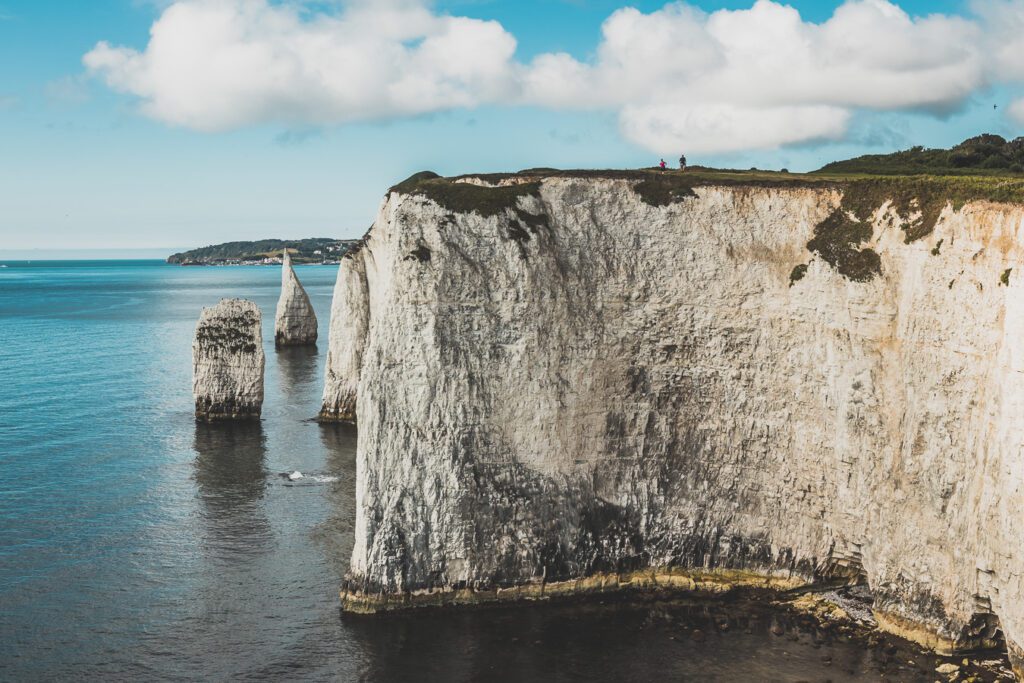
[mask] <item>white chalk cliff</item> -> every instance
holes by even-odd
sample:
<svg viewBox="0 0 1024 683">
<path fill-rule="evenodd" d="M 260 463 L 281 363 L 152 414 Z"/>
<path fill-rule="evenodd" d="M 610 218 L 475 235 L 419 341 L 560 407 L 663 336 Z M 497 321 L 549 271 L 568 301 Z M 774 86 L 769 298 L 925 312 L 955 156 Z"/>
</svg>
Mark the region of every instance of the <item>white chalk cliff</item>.
<svg viewBox="0 0 1024 683">
<path fill-rule="evenodd" d="M 275 323 L 275 343 L 276 347 L 302 345 L 312 345 L 316 343 L 318 331 L 317 319 L 309 298 L 293 269 L 289 253 L 285 249 L 282 259 L 282 280 L 281 291 L 276 310 Z"/>
<path fill-rule="evenodd" d="M 1019 670 L 1024 639 L 1024 207 L 978 201 L 944 207 L 933 230 L 908 243 L 905 230 L 918 218 L 883 200 L 861 223 L 840 208 L 846 189 L 826 184 L 749 186 L 696 183 L 692 191 L 645 199 L 635 178 L 562 176 L 539 178 L 518 193 L 523 178 L 472 180 L 510 184 L 508 189 L 436 183 L 432 192 L 401 186 L 389 193 L 365 242 L 343 259 L 335 291 L 323 415 L 359 424 L 356 540 L 343 598 L 352 609 L 374 609 L 442 596 L 468 600 L 552 584 L 607 589 L 650 571 L 651 581 L 671 582 L 674 569 L 808 583 L 847 573 L 867 579 L 881 626 L 945 652 L 977 646 L 1001 626 Z M 862 242 L 828 232 L 852 227 L 866 232 Z"/>
<path fill-rule="evenodd" d="M 265 356 L 262 343 L 261 312 L 254 302 L 238 299 L 223 299 L 214 307 L 204 308 L 198 321 L 193 342 L 193 390 L 196 417 L 202 420 L 255 419 L 260 417 L 264 393 L 264 376 Z"/>
</svg>

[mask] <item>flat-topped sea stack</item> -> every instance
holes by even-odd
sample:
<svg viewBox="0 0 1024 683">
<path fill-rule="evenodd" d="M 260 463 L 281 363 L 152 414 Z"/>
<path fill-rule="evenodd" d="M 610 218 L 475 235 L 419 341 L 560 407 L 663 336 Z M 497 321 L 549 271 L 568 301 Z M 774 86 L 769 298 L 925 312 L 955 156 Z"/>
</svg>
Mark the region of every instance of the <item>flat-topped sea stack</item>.
<svg viewBox="0 0 1024 683">
<path fill-rule="evenodd" d="M 275 321 L 275 343 L 276 347 L 316 345 L 318 329 L 317 319 L 309 298 L 297 277 L 292 266 L 289 253 L 285 249 L 282 260 L 282 284 L 280 297 L 277 305 Z"/>
<path fill-rule="evenodd" d="M 239 299 L 223 299 L 214 307 L 204 308 L 196 328 L 193 344 L 193 389 L 196 419 L 208 421 L 256 419 L 260 417 L 264 393 L 264 375 L 265 357 L 262 342 L 261 313 L 255 302 Z"/>
<path fill-rule="evenodd" d="M 358 419 L 356 536 L 343 605 L 360 610 L 645 587 L 717 590 L 739 584 L 788 588 L 837 579 L 866 582 L 880 626 L 946 653 L 992 644 L 1001 629 L 1019 670 L 1024 637 L 1024 180 L 932 177 L 836 178 L 790 174 L 539 171 L 447 179 L 423 173 L 390 190 L 365 241 L 342 260 L 333 305 L 324 415 Z"/>
</svg>

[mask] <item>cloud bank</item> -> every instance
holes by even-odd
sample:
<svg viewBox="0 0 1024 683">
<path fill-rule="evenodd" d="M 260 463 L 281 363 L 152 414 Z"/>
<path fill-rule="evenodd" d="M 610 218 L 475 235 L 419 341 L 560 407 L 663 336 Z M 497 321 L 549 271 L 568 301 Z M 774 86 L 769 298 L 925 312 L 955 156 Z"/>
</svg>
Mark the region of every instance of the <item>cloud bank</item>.
<svg viewBox="0 0 1024 683">
<path fill-rule="evenodd" d="M 652 151 L 684 149 L 695 154 L 758 149 L 844 137 L 855 111 L 916 110 L 941 114 L 955 110 L 975 93 L 995 83 L 1024 82 L 1024 0 L 978 1 L 970 18 L 941 15 L 912 17 L 888 0 L 847 0 L 822 24 L 805 21 L 794 8 L 769 0 L 757 0 L 750 9 L 706 12 L 680 1 L 648 14 L 626 7 L 607 17 L 594 58 L 585 62 L 563 53 L 543 53 L 527 63 L 516 60 L 516 39 L 497 22 L 437 14 L 425 0 L 351 0 L 337 13 L 308 14 L 294 4 L 273 4 L 266 0 L 178 0 L 168 6 L 153 25 L 144 51 L 101 43 L 82 58 L 88 70 L 115 90 L 139 97 L 143 113 L 159 121 L 203 131 L 218 131 L 264 123 L 310 126 L 404 117 L 483 104 L 616 111 L 624 137 Z M 1024 98 L 1009 108 L 1009 114 L 1024 124 Z"/>
</svg>

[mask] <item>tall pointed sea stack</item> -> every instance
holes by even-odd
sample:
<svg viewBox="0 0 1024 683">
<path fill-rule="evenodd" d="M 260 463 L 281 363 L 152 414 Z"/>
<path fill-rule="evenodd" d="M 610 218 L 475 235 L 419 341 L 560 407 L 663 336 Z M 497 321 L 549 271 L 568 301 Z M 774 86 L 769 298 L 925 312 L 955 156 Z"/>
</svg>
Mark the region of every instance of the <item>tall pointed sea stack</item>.
<svg viewBox="0 0 1024 683">
<path fill-rule="evenodd" d="M 292 267 L 289 254 L 286 249 L 283 254 L 282 271 L 282 288 L 276 311 L 275 328 L 275 343 L 276 347 L 306 345 L 315 345 L 317 338 L 317 319 L 308 297 Z"/>
<path fill-rule="evenodd" d="M 338 274 L 333 297 L 325 382 L 320 421 L 356 423 L 356 399 L 364 346 L 368 333 L 370 316 L 366 261 L 359 255 L 366 246 L 365 242 L 351 249 L 344 255 Z"/>
<path fill-rule="evenodd" d="M 193 390 L 196 418 L 209 421 L 229 419 L 256 419 L 260 417 L 264 393 L 264 373 L 265 359 L 262 343 L 260 310 L 254 302 L 238 299 L 224 299 L 214 307 L 204 308 L 197 325 L 193 345 Z"/>
</svg>

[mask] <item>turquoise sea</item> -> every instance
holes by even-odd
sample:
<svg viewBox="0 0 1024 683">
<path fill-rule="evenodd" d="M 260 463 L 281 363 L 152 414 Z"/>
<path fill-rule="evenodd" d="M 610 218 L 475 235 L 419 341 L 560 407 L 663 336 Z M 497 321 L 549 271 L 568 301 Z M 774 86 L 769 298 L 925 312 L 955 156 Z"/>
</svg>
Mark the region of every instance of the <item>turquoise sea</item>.
<svg viewBox="0 0 1024 683">
<path fill-rule="evenodd" d="M 356 434 L 349 428 L 317 423 L 335 266 L 297 267 L 320 319 L 319 349 L 276 352 L 271 331 L 281 272 L 275 267 L 184 268 L 152 261 L 6 262 L 0 278 L 0 680 L 358 680 L 409 681 L 576 680 L 811 681 L 882 680 L 887 665 L 858 645 L 841 642 L 758 606 L 736 604 L 593 602 L 433 611 L 366 617 L 341 614 L 337 593 L 352 544 Z M 267 366 L 263 420 L 258 424 L 210 426 L 194 423 L 191 396 L 191 337 L 200 309 L 230 295 L 254 299 L 263 310 Z M 307 476 L 294 484 L 279 475 L 295 469 Z M 916 680 L 920 672 L 907 670 L 891 680 Z"/>
</svg>

